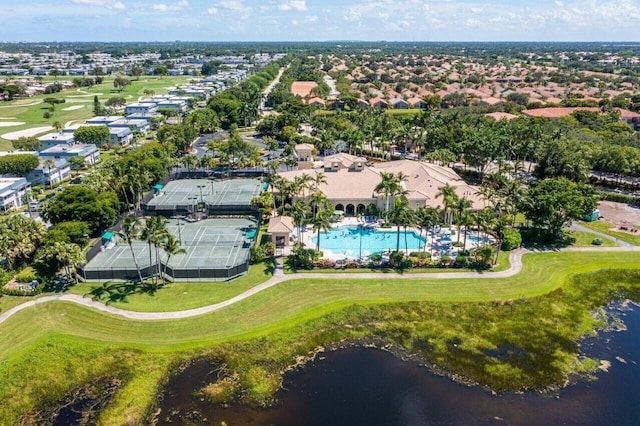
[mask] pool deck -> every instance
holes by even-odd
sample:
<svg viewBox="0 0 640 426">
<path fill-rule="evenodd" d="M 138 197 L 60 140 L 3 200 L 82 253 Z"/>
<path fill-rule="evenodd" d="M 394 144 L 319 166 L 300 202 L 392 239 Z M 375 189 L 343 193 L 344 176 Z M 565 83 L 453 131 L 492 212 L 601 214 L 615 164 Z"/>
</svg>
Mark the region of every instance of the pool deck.
<svg viewBox="0 0 640 426">
<path fill-rule="evenodd" d="M 432 252 L 433 257 L 437 259 L 441 255 L 446 255 L 455 256 L 460 248 L 454 247 L 449 243 L 442 243 L 440 239 L 443 236 L 436 233 L 435 238 L 430 232 L 427 236 L 427 250 Z M 366 225 L 374 227 L 379 232 L 390 232 L 395 234 L 397 230 L 395 226 L 388 228 L 380 228 L 380 222 L 371 223 L 362 221 L 359 217 L 345 217 L 338 221 L 333 223 L 333 228 L 349 226 L 353 226 Z M 316 245 L 312 240 L 316 235 L 311 225 L 307 225 L 302 233 L 302 240 L 306 247 L 315 249 Z M 321 243 L 320 249 L 324 254 L 323 258 L 333 260 L 348 259 L 353 260 L 358 256 L 348 255 L 344 253 L 336 253 L 328 249 L 323 249 Z M 479 244 L 467 238 L 466 248 L 469 250 L 476 248 Z M 410 227 L 406 230 L 420 235 L 420 228 Z M 480 237 L 476 231 L 469 231 L 469 237 Z M 284 254 L 288 254 L 292 247 L 290 245 Z M 451 239 L 451 242 L 457 242 L 457 236 Z M 461 243 L 464 239 L 464 234 L 460 236 Z M 293 235 L 297 237 L 297 230 Z M 426 235 L 423 229 L 422 235 Z M 489 239 L 493 242 L 493 237 Z M 402 228 L 401 232 L 405 231 Z"/>
</svg>

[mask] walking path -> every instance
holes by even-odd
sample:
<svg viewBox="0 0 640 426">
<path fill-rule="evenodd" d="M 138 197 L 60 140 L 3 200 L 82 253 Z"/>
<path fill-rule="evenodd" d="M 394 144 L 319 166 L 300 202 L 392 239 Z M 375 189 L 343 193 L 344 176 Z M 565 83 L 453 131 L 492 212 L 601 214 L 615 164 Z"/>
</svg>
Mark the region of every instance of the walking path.
<svg viewBox="0 0 640 426">
<path fill-rule="evenodd" d="M 465 272 L 443 273 L 418 273 L 414 274 L 388 273 L 310 273 L 285 275 L 283 269 L 282 258 L 276 259 L 276 268 L 272 278 L 254 287 L 227 300 L 214 304 L 188 310 L 169 312 L 139 312 L 116 308 L 80 295 L 66 294 L 47 296 L 31 300 L 8 310 L 0 315 L 0 324 L 15 314 L 31 307 L 55 301 L 71 302 L 103 312 L 134 320 L 152 321 L 182 319 L 211 313 L 239 302 L 267 289 L 287 281 L 310 278 L 332 280 L 343 279 L 369 279 L 384 280 L 401 278 L 410 279 L 459 279 L 463 278 L 476 279 L 490 279 L 511 277 L 519 273 L 522 269 L 522 256 L 531 251 L 524 249 L 518 249 L 511 252 L 509 257 L 510 267 L 504 271 L 496 272 Z M 633 246 L 629 247 L 581 247 L 564 249 L 561 251 L 589 252 L 600 251 L 640 251 L 640 246 Z"/>
<path fill-rule="evenodd" d="M 619 245 L 621 247 L 635 247 L 629 243 L 607 234 L 589 228 L 574 222 L 570 227 L 570 229 L 589 233 L 593 234 L 598 237 L 612 241 Z"/>
</svg>

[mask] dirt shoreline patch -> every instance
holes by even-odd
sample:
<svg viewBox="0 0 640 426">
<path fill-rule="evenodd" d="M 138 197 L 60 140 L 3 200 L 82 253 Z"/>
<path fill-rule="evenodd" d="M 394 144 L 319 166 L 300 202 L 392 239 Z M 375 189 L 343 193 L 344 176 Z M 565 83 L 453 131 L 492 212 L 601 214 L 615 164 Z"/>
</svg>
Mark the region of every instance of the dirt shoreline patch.
<svg viewBox="0 0 640 426">
<path fill-rule="evenodd" d="M 619 228 L 628 228 L 626 229 L 640 228 L 640 208 L 632 207 L 624 203 L 613 202 L 609 201 L 602 201 L 598 203 L 598 208 L 603 219 Z"/>
</svg>

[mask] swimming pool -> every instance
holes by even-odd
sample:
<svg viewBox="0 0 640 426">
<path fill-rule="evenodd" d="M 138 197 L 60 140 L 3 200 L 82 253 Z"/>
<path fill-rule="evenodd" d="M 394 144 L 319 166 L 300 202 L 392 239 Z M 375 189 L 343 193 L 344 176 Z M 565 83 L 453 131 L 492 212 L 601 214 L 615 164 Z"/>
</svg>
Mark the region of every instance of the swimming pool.
<svg viewBox="0 0 640 426">
<path fill-rule="evenodd" d="M 397 243 L 397 234 L 395 229 L 378 230 L 368 227 L 348 226 L 344 226 L 320 233 L 320 251 L 330 251 L 335 254 L 350 257 L 356 257 L 369 255 L 375 253 L 380 253 L 386 250 L 396 251 Z M 405 238 L 404 229 L 400 229 L 400 250 L 420 250 L 426 242 L 426 237 L 422 237 L 414 231 L 407 231 L 405 247 Z M 312 240 L 313 244 L 317 244 L 317 236 L 313 235 Z"/>
</svg>

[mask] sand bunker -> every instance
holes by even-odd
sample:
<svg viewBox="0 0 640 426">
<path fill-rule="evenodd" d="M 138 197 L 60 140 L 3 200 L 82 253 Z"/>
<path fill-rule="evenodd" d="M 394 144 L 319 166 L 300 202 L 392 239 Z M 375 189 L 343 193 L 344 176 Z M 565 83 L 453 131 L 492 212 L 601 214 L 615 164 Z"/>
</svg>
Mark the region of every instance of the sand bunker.
<svg viewBox="0 0 640 426">
<path fill-rule="evenodd" d="M 70 111 L 80 109 L 84 107 L 84 105 L 76 105 L 68 107 L 62 109 L 62 111 Z"/>
<path fill-rule="evenodd" d="M 2 138 L 9 140 L 16 140 L 22 137 L 27 137 L 34 136 L 51 130 L 54 128 L 51 126 L 40 126 L 42 127 L 37 127 L 23 130 L 14 132 L 6 133 L 2 135 Z"/>
<path fill-rule="evenodd" d="M 0 121 L 0 127 L 7 127 L 24 125 L 26 123 L 22 122 L 10 122 Z"/>
</svg>

